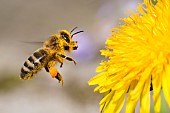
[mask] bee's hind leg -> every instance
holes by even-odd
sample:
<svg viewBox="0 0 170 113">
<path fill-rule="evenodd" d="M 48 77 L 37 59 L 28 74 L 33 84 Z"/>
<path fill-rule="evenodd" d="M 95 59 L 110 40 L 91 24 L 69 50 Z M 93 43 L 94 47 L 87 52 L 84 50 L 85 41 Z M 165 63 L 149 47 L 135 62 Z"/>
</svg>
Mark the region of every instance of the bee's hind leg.
<svg viewBox="0 0 170 113">
<path fill-rule="evenodd" d="M 53 79 L 54 78 L 55 78 L 59 80 L 59 84 L 61 81 L 63 87 L 64 81 L 61 75 L 58 71 L 57 68 L 51 67 L 49 68 L 45 67 L 46 71 L 49 72 Z"/>
</svg>

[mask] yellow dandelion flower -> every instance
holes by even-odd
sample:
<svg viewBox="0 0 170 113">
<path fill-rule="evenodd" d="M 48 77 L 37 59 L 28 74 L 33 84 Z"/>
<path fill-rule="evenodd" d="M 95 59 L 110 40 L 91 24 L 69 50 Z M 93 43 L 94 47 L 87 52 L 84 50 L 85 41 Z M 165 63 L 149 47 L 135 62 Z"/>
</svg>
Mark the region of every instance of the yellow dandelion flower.
<svg viewBox="0 0 170 113">
<path fill-rule="evenodd" d="M 106 50 L 101 50 L 101 55 L 109 58 L 108 61 L 102 61 L 96 70 L 99 74 L 94 77 L 89 81 L 89 85 L 93 85 L 98 84 L 94 91 L 99 91 L 100 93 L 104 93 L 104 97 L 100 102 L 100 111 L 104 111 L 104 113 L 119 113 L 123 106 L 126 101 L 125 113 L 134 113 L 137 102 L 140 100 L 140 113 L 150 113 L 150 88 L 152 83 L 153 93 L 152 97 L 154 102 L 154 109 L 155 113 L 160 113 L 160 108 L 161 100 L 160 91 L 162 90 L 166 101 L 170 107 L 170 0 L 157 0 L 157 3 L 153 4 L 152 1 L 154 0 L 144 0 L 144 3 L 139 5 L 137 8 L 137 13 L 132 13 L 132 16 L 127 16 L 129 17 L 122 19 L 125 25 L 121 25 L 120 28 L 114 28 L 112 33 L 112 37 L 107 39 L 106 44 Z"/>
</svg>

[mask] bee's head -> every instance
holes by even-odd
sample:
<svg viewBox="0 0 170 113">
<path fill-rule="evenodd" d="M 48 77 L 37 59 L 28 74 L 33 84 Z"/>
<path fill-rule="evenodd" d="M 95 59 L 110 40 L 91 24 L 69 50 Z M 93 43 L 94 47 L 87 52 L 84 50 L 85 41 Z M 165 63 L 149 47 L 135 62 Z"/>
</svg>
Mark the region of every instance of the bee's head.
<svg viewBox="0 0 170 113">
<path fill-rule="evenodd" d="M 66 31 L 68 30 L 63 30 L 59 31 L 60 37 L 63 41 L 64 50 L 71 52 L 73 50 L 77 50 L 78 46 L 77 45 L 77 41 L 75 41 L 72 39 L 74 35 L 78 33 L 82 32 L 84 31 L 81 31 L 74 33 L 71 35 L 71 33 L 78 27 L 74 28 L 71 32 Z"/>
</svg>

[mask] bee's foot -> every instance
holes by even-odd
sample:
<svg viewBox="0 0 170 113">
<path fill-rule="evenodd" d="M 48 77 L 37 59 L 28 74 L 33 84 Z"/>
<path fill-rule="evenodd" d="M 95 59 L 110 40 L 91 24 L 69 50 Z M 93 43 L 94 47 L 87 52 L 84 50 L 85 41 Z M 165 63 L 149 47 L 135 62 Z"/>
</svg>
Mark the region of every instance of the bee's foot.
<svg viewBox="0 0 170 113">
<path fill-rule="evenodd" d="M 59 74 L 61 73 L 56 73 L 58 74 L 54 77 L 59 80 L 59 84 L 61 81 L 62 87 L 64 83 L 63 77 Z"/>
<path fill-rule="evenodd" d="M 74 61 L 73 61 L 75 65 L 78 64 Z"/>
<path fill-rule="evenodd" d="M 60 68 L 62 68 L 63 64 L 62 62 L 60 65 Z"/>
</svg>

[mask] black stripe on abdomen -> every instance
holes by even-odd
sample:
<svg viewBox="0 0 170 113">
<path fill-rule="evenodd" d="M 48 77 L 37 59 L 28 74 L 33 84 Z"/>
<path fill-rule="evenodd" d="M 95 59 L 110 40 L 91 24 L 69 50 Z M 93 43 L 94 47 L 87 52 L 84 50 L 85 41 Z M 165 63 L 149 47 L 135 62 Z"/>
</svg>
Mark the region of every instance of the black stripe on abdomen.
<svg viewBox="0 0 170 113">
<path fill-rule="evenodd" d="M 27 60 L 24 64 L 24 66 L 28 68 L 29 70 L 33 70 L 34 69 L 34 65 L 30 64 L 32 63 Z M 28 62 L 29 62 L 29 63 L 28 64 Z"/>
<path fill-rule="evenodd" d="M 21 73 L 26 74 L 29 72 L 27 71 L 22 67 L 21 69 Z"/>
<path fill-rule="evenodd" d="M 26 75 L 28 75 L 30 71 L 28 68 L 23 65 L 21 69 L 20 76 L 23 80 L 24 79 L 26 78 Z"/>
<path fill-rule="evenodd" d="M 35 66 L 36 66 L 41 63 L 37 62 L 38 61 L 39 61 L 37 58 L 32 55 L 27 59 Z"/>
<path fill-rule="evenodd" d="M 47 52 L 42 49 L 41 49 L 39 50 L 38 50 L 31 55 L 28 59 L 28 60 L 25 61 L 21 69 L 20 77 L 23 79 L 28 79 L 30 78 L 40 70 L 43 62 L 43 59 L 47 56 Z"/>
<path fill-rule="evenodd" d="M 38 51 L 38 52 L 33 53 L 33 56 L 38 59 L 44 55 L 42 54 Z"/>
</svg>

